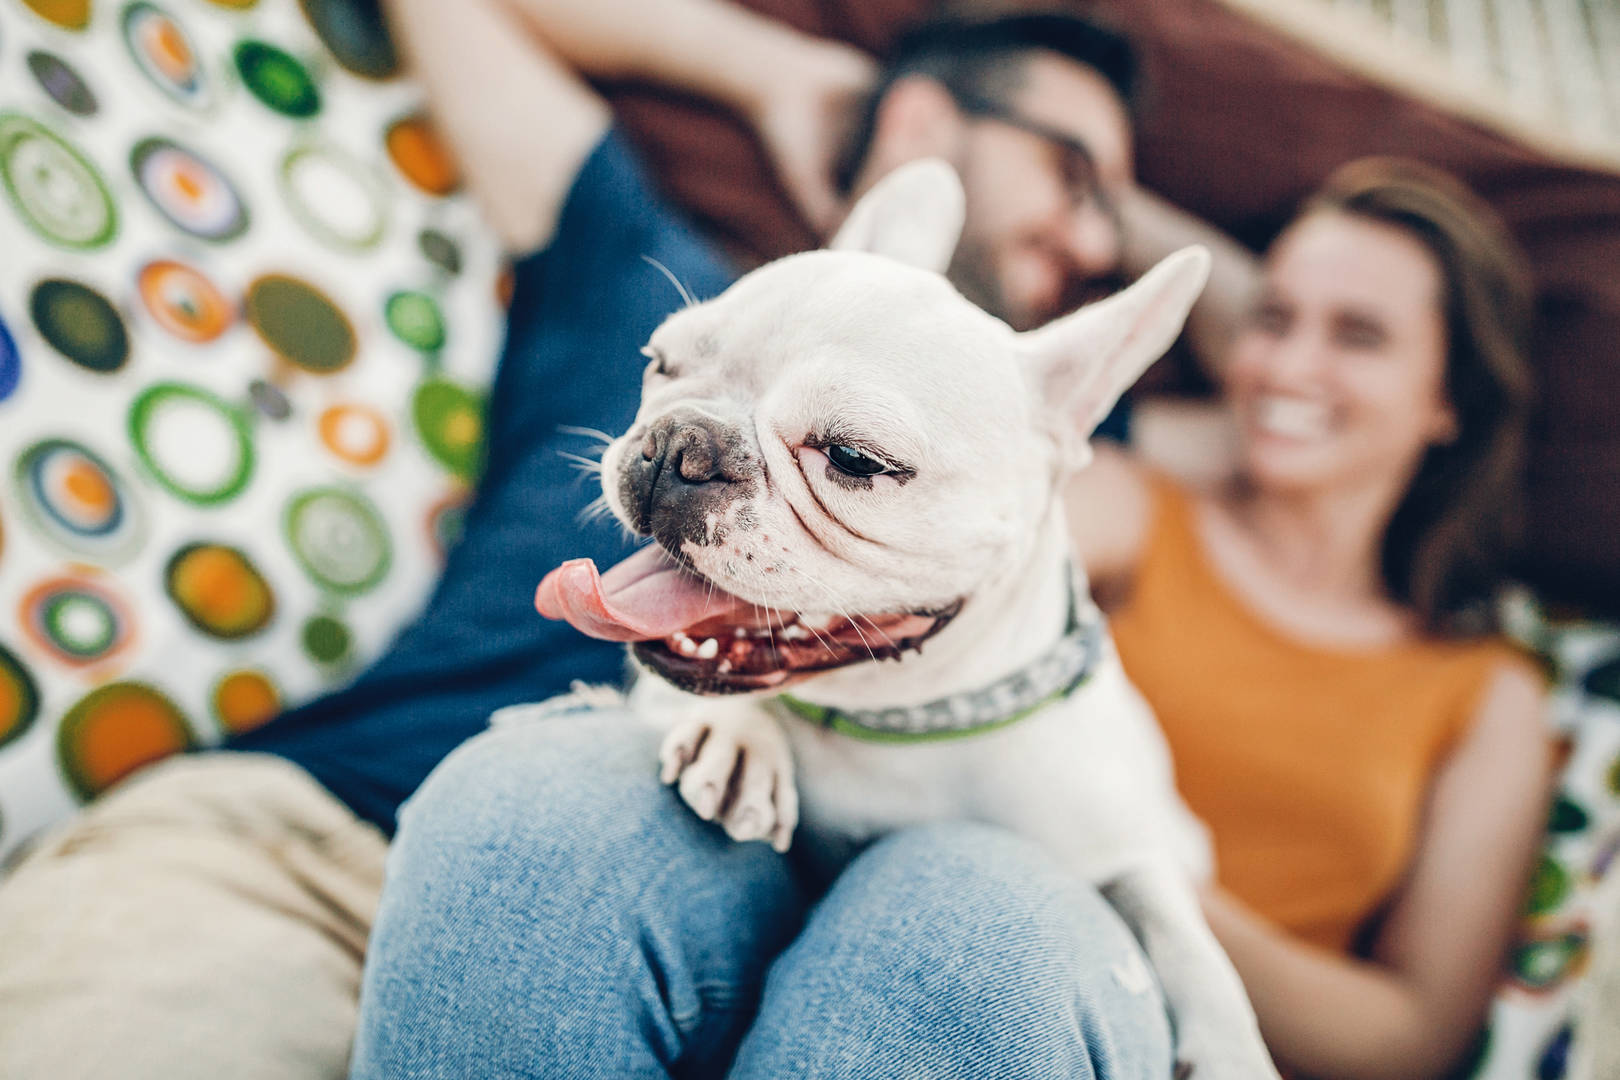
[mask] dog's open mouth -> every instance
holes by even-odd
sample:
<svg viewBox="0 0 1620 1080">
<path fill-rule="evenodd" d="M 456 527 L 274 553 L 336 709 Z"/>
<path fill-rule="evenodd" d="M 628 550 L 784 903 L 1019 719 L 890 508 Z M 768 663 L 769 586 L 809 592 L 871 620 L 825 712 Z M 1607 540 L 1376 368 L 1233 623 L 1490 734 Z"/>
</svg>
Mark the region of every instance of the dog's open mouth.
<svg viewBox="0 0 1620 1080">
<path fill-rule="evenodd" d="M 934 611 L 808 617 L 765 608 L 725 592 L 682 565 L 655 543 L 601 574 L 590 559 L 571 560 L 546 576 L 537 590 L 536 605 L 542 616 L 566 621 L 588 635 L 605 640 L 633 642 L 637 658 L 678 687 L 695 693 L 716 694 L 779 689 L 810 675 L 856 663 L 895 658 L 918 647 L 945 626 L 962 606 L 960 601 Z"/>
</svg>

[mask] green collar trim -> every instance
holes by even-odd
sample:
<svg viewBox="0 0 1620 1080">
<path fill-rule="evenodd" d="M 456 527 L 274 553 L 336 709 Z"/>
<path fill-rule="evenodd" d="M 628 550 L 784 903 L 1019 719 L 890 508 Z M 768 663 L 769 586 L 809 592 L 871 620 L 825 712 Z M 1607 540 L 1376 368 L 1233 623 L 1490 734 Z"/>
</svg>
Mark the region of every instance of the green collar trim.
<svg viewBox="0 0 1620 1080">
<path fill-rule="evenodd" d="M 793 715 L 834 732 L 867 741 L 890 744 L 923 743 L 973 736 L 1006 727 L 1068 697 L 1088 682 L 1098 663 L 1107 637 L 1105 621 L 1100 612 L 1076 589 L 1072 591 L 1067 632 L 1053 647 L 1030 664 L 979 689 L 947 696 L 915 706 L 870 710 L 839 708 L 814 704 L 785 693 L 770 700 Z"/>
</svg>

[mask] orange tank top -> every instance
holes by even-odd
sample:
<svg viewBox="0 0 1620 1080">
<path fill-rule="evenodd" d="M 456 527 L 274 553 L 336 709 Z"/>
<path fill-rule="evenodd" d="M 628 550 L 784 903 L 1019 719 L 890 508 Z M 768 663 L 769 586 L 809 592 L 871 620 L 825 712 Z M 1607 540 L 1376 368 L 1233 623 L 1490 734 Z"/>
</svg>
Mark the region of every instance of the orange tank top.
<svg viewBox="0 0 1620 1080">
<path fill-rule="evenodd" d="M 1219 883 L 1257 912 L 1304 940 L 1341 952 L 1349 950 L 1357 930 L 1399 883 L 1416 847 L 1430 779 L 1468 725 L 1488 680 L 1500 664 L 1527 662 L 1503 640 L 1410 642 L 1365 650 L 1332 650 L 1295 641 L 1255 612 L 1219 578 L 1202 549 L 1188 493 L 1156 476 L 1154 522 L 1130 594 L 1111 617 L 1111 629 L 1127 672 L 1156 712 L 1171 747 L 1178 785 L 1191 809 L 1211 828 Z"/>
</svg>

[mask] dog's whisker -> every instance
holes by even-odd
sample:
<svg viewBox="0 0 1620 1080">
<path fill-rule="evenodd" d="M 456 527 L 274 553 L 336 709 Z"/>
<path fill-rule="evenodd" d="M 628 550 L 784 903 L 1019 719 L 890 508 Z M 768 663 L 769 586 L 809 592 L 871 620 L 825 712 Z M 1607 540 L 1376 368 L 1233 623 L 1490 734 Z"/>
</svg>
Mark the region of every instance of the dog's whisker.
<svg viewBox="0 0 1620 1080">
<path fill-rule="evenodd" d="M 697 302 L 690 292 L 667 266 L 651 256 L 642 253 L 641 258 L 646 262 L 661 272 L 674 287 L 682 298 L 686 307 L 696 306 Z"/>
<path fill-rule="evenodd" d="M 602 466 L 602 462 L 563 450 L 555 450 L 557 454 L 577 467 L 582 468 L 585 472 L 600 473 Z"/>
<path fill-rule="evenodd" d="M 605 447 L 610 445 L 615 441 L 614 437 L 599 429 L 572 425 L 559 425 L 557 430 L 562 433 L 589 438 L 600 442 Z"/>
<path fill-rule="evenodd" d="M 878 657 L 876 651 L 868 640 L 865 634 L 861 629 L 857 619 L 843 612 L 843 617 L 850 622 L 851 627 L 855 630 L 863 646 L 869 654 L 869 658 L 875 661 Z"/>
<path fill-rule="evenodd" d="M 769 605 L 765 605 L 767 635 L 770 642 L 773 655 L 775 655 L 777 647 L 774 636 L 774 621 L 780 618 L 780 612 Z"/>
<path fill-rule="evenodd" d="M 580 524 L 589 524 L 607 517 L 611 517 L 611 509 L 607 503 L 605 495 L 599 495 L 583 508 L 577 517 Z"/>
<path fill-rule="evenodd" d="M 827 594 L 833 605 L 835 613 L 850 623 L 872 660 L 878 660 L 876 651 L 860 627 L 858 620 L 842 602 L 836 593 L 826 585 L 798 567 L 792 566 L 788 568 Z M 879 627 L 871 626 L 875 632 L 882 633 L 888 644 L 892 647 L 894 643 Z"/>
<path fill-rule="evenodd" d="M 797 623 L 800 627 L 812 635 L 819 644 L 830 652 L 835 652 L 834 645 L 825 638 L 813 627 L 805 623 L 802 620 Z"/>
<path fill-rule="evenodd" d="M 832 590 L 809 574 L 794 566 L 789 565 L 789 569 L 820 589 L 831 599 L 835 613 L 849 621 L 854 625 L 853 620 L 843 609 L 843 605 L 839 601 L 837 596 Z M 805 629 L 815 636 L 820 643 L 831 651 L 833 647 L 812 627 L 805 625 Z M 860 633 L 859 627 L 855 626 L 856 630 L 872 659 L 876 660 L 876 655 Z"/>
</svg>

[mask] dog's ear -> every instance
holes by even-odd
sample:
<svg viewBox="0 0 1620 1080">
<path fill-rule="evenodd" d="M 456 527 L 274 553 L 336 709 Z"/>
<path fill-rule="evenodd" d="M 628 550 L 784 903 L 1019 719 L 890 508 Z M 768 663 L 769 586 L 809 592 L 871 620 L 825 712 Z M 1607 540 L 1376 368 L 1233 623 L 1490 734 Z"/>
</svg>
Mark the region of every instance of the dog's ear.
<svg viewBox="0 0 1620 1080">
<path fill-rule="evenodd" d="M 901 165 L 880 180 L 860 198 L 828 246 L 832 250 L 858 251 L 883 255 L 920 268 L 942 273 L 949 265 L 963 227 L 965 196 L 955 170 L 940 158 L 928 158 Z"/>
<path fill-rule="evenodd" d="M 1034 386 L 1046 408 L 1058 412 L 1050 418 L 1074 468 L 1090 460 L 1086 440 L 1121 396 L 1175 341 L 1207 280 L 1212 260 L 1208 250 L 1194 245 L 1171 254 L 1125 290 L 1021 336 L 1023 347 L 1034 365 Z"/>
</svg>

